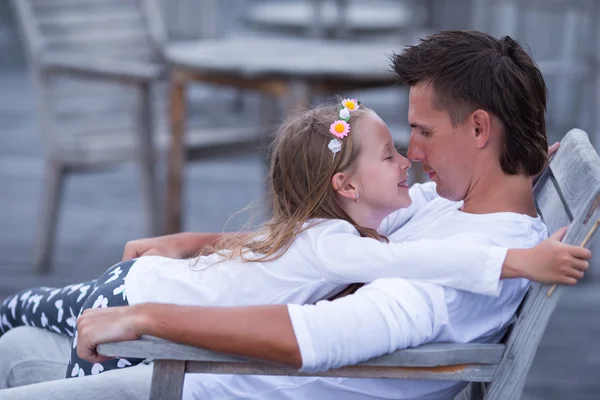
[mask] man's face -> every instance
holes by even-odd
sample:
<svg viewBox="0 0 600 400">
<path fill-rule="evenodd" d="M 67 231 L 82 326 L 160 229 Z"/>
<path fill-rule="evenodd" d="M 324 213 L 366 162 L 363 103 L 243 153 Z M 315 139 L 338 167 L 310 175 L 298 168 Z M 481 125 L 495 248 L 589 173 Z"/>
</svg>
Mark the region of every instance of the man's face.
<svg viewBox="0 0 600 400">
<path fill-rule="evenodd" d="M 409 143 L 408 158 L 412 161 L 421 163 L 424 171 L 437 186 L 437 191 L 439 195 L 450 200 L 457 201 L 464 199 L 470 186 L 472 171 L 476 166 L 474 162 L 474 154 L 469 132 L 470 127 L 468 123 L 453 127 L 448 112 L 434 107 L 434 93 L 432 87 L 426 83 L 421 83 L 410 87 L 408 121 L 412 129 Z"/>
</svg>

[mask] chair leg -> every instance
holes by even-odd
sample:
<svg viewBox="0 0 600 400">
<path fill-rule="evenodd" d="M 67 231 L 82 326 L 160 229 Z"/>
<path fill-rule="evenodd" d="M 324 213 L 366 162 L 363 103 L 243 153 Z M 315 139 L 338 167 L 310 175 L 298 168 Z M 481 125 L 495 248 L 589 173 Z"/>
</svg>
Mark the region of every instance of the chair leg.
<svg viewBox="0 0 600 400">
<path fill-rule="evenodd" d="M 178 400 L 182 399 L 184 379 L 185 373 L 186 361 L 172 360 L 156 360 L 154 362 L 151 387 L 150 400 Z"/>
<path fill-rule="evenodd" d="M 168 161 L 167 169 L 166 208 L 165 220 L 166 218 L 165 233 L 170 234 L 180 232 L 182 227 L 182 197 L 184 182 L 184 174 L 186 153 L 184 141 L 186 112 L 185 96 L 186 92 L 186 78 L 172 73 L 170 84 L 170 93 L 169 122 L 170 131 Z"/>
<path fill-rule="evenodd" d="M 145 83 L 140 86 L 137 121 L 138 127 L 138 142 L 139 146 L 138 153 L 141 178 L 142 193 L 142 197 L 147 218 L 147 229 L 150 236 L 156 236 L 160 234 L 161 230 L 160 226 L 159 209 L 157 196 L 158 192 L 156 186 L 155 161 L 156 159 L 153 132 L 153 124 L 151 108 L 151 89 L 149 83 Z"/>
<path fill-rule="evenodd" d="M 64 187 L 64 177 L 67 169 L 60 163 L 54 160 L 50 160 L 47 162 L 44 180 L 44 188 L 41 200 L 42 204 L 41 213 L 39 220 L 35 267 L 36 272 L 41 274 L 49 272 L 51 268 L 50 264 L 55 242 L 56 231 L 61 197 Z"/>
</svg>

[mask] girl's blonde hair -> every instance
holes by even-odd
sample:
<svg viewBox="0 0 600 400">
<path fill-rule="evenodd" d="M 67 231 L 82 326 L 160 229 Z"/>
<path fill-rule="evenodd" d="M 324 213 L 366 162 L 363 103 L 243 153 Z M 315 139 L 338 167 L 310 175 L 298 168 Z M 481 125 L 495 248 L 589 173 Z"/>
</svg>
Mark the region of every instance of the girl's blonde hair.
<svg viewBox="0 0 600 400">
<path fill-rule="evenodd" d="M 224 235 L 214 248 L 208 249 L 202 253 L 219 252 L 227 259 L 239 258 L 251 262 L 270 261 L 281 257 L 300 233 L 309 227 L 303 225 L 310 219 L 340 219 L 348 221 L 357 229 L 361 236 L 388 241 L 385 237 L 373 229 L 360 226 L 342 209 L 336 200 L 336 195 L 331 183 L 333 175 L 338 172 L 347 171 L 353 167 L 360 150 L 356 122 L 370 111 L 363 106 L 351 113 L 349 121 L 351 128 L 350 133 L 341 140 L 342 146 L 341 151 L 334 155 L 327 145 L 334 137 L 329 131 L 331 123 L 339 119 L 340 107 L 338 103 L 334 105 L 322 105 L 310 110 L 291 116 L 281 125 L 272 143 L 269 176 L 269 187 L 268 191 L 271 215 L 267 222 L 257 231 L 250 234 L 238 235 Z M 252 251 L 253 257 L 244 257 L 247 251 Z"/>
</svg>

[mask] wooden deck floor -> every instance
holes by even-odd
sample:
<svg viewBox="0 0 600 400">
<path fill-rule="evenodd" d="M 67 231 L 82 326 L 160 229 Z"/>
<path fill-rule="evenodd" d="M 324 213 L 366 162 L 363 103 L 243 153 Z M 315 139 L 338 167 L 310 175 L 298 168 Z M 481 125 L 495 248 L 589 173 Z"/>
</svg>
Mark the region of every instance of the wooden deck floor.
<svg viewBox="0 0 600 400">
<path fill-rule="evenodd" d="M 134 165 L 118 167 L 111 171 L 74 177 L 69 180 L 60 223 L 52 274 L 45 276 L 36 275 L 33 271 L 35 224 L 40 203 L 44 162 L 40 139 L 34 120 L 34 97 L 24 71 L 0 71 L 0 152 L 0 299 L 13 291 L 32 286 L 58 286 L 95 277 L 120 259 L 125 241 L 144 236 L 142 215 Z M 600 282 L 591 282 L 569 289 L 560 304 L 544 337 L 529 377 L 524 398 L 531 400 L 595 400 L 600 398 L 600 297 Z M 195 163 L 187 170 L 186 230 L 219 231 L 231 215 L 251 202 L 261 203 L 261 163 L 256 155 Z M 243 219 L 238 219 L 230 226 L 238 228 Z"/>
</svg>

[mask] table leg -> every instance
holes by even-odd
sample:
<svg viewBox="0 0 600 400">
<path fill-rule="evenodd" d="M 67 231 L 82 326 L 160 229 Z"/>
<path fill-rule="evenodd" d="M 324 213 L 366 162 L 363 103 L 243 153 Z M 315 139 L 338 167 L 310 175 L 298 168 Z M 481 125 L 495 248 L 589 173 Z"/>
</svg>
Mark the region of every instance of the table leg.
<svg viewBox="0 0 600 400">
<path fill-rule="evenodd" d="M 167 234 L 180 232 L 182 227 L 182 190 L 184 169 L 185 153 L 184 137 L 185 123 L 185 79 L 180 78 L 174 73 L 171 78 L 170 87 L 170 107 L 169 111 L 170 129 L 170 139 L 168 159 L 166 214 L 167 220 L 165 225 Z"/>
</svg>

